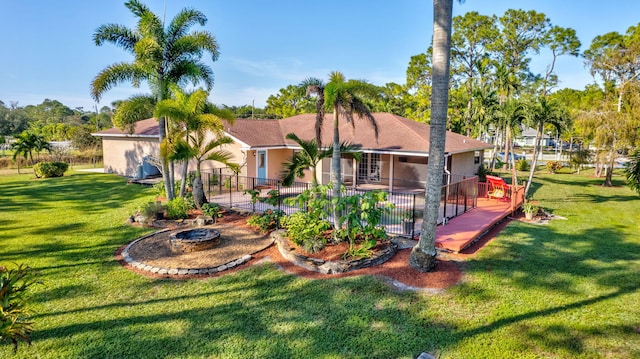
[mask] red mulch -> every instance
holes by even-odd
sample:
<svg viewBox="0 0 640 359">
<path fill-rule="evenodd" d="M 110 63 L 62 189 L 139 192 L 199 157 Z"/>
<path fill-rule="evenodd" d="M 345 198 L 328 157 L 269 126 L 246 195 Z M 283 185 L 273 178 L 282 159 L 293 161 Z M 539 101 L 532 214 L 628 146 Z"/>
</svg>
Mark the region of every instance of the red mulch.
<svg viewBox="0 0 640 359">
<path fill-rule="evenodd" d="M 180 279 L 203 278 L 228 274 L 241 270 L 266 258 L 288 273 L 310 279 L 328 279 L 362 275 L 371 275 L 380 277 L 387 280 L 397 281 L 407 286 L 423 289 L 444 289 L 459 283 L 463 276 L 464 260 L 473 256 L 488 243 L 508 224 L 510 220 L 505 220 L 496 226 L 479 240 L 466 249 L 459 253 L 440 253 L 435 271 L 425 273 L 419 272 L 409 266 L 409 257 L 411 249 L 399 250 L 395 256 L 383 264 L 340 274 L 323 274 L 305 269 L 293 264 L 281 256 L 275 244 L 260 252 L 254 254 L 252 260 L 238 267 L 213 275 L 191 275 L 171 276 L 154 274 L 131 267 L 122 259 L 121 252 L 125 246 L 119 247 L 115 254 L 118 261 L 130 270 L 139 274 L 154 278 Z M 218 220 L 227 223 L 236 223 L 244 226 L 245 216 L 230 214 Z"/>
</svg>

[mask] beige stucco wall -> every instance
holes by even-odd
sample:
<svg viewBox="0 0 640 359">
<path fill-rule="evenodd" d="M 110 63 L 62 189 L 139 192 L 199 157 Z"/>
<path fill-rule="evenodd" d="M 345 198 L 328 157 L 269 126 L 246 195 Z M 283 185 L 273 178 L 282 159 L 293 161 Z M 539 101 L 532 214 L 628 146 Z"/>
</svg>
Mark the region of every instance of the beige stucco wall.
<svg viewBox="0 0 640 359">
<path fill-rule="evenodd" d="M 143 158 L 152 155 L 157 157 L 159 150 L 158 140 L 154 138 L 115 138 L 103 137 L 103 160 L 106 173 L 113 173 L 124 176 L 133 177 L 137 176 L 137 167 L 143 163 Z"/>
<path fill-rule="evenodd" d="M 450 172 L 455 175 L 463 175 L 466 177 L 471 177 L 476 175 L 477 171 L 483 160 L 482 155 L 482 151 L 480 151 L 479 163 L 475 163 L 475 157 L 474 152 L 469 152 L 452 155 L 452 160 Z"/>
</svg>

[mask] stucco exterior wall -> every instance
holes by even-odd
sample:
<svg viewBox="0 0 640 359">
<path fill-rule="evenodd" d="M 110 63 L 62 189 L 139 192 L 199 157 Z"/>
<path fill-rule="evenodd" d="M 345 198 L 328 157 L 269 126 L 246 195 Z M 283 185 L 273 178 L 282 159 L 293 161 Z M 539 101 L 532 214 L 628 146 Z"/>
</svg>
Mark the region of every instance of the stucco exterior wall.
<svg viewBox="0 0 640 359">
<path fill-rule="evenodd" d="M 474 152 L 467 152 L 453 155 L 452 159 L 450 172 L 454 175 L 462 175 L 468 178 L 476 175 L 479 167 L 483 162 L 483 151 L 479 151 L 478 163 L 476 163 L 476 157 Z"/>
<path fill-rule="evenodd" d="M 142 164 L 145 157 L 152 155 L 157 157 L 159 152 L 159 143 L 157 138 L 115 138 L 103 137 L 103 160 L 106 173 L 111 173 L 134 178 L 137 174 L 137 167 Z"/>
</svg>

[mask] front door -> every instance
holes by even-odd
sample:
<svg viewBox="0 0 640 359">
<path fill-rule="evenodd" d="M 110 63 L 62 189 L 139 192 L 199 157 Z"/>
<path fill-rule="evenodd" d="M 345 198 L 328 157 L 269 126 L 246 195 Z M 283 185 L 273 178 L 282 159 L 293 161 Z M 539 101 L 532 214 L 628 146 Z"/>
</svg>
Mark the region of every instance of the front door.
<svg viewBox="0 0 640 359">
<path fill-rule="evenodd" d="M 257 159 L 257 173 L 258 183 L 261 184 L 265 183 L 267 178 L 267 171 L 266 167 L 267 159 L 267 155 L 265 150 L 261 150 L 256 153 Z"/>
</svg>

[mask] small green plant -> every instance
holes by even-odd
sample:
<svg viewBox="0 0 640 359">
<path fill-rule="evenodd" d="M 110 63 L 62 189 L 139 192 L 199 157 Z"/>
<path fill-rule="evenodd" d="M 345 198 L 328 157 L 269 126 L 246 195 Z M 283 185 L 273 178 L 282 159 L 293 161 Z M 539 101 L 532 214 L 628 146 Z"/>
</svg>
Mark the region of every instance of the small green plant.
<svg viewBox="0 0 640 359">
<path fill-rule="evenodd" d="M 14 354 L 17 350 L 19 340 L 30 344 L 30 337 L 33 330 L 33 324 L 30 320 L 30 311 L 28 306 L 29 292 L 34 284 L 40 283 L 36 279 L 37 273 L 34 269 L 21 263 L 17 268 L 12 269 L 8 269 L 4 266 L 0 266 L 0 342 L 12 342 L 14 347 Z"/>
<path fill-rule="evenodd" d="M 550 161 L 546 163 L 547 172 L 555 174 L 556 173 L 563 167 L 561 162 L 557 161 Z"/>
<path fill-rule="evenodd" d="M 529 171 L 531 167 L 529 162 L 525 159 L 520 159 L 522 160 L 517 160 L 515 164 L 516 170 L 521 171 Z"/>
<path fill-rule="evenodd" d="M 252 216 L 247 220 L 247 224 L 254 227 L 258 228 L 262 232 L 267 232 L 277 228 L 280 218 L 286 215 L 285 211 L 279 210 L 273 210 L 269 209 L 260 215 L 256 215 Z"/>
<path fill-rule="evenodd" d="M 204 203 L 202 206 L 202 210 L 204 215 L 209 216 L 214 219 L 222 217 L 220 213 L 220 206 L 216 203 Z"/>
<path fill-rule="evenodd" d="M 160 219 L 163 215 L 165 208 L 159 200 L 154 202 L 148 202 L 139 209 L 139 212 L 145 217 L 149 219 L 155 218 Z"/>
<path fill-rule="evenodd" d="M 181 197 L 177 197 L 167 203 L 167 216 L 171 219 L 183 219 L 188 218 L 188 212 L 191 208 L 185 198 Z"/>
<path fill-rule="evenodd" d="M 343 259 L 352 258 L 367 258 L 371 257 L 372 253 L 372 249 L 376 247 L 377 241 L 374 239 L 369 239 L 364 241 L 358 245 L 353 244 L 355 243 L 350 243 L 349 248 L 343 255 Z"/>
<path fill-rule="evenodd" d="M 527 200 L 523 203 L 522 208 L 524 213 L 528 213 L 533 214 L 537 213 L 539 209 L 539 207 L 533 204 L 530 200 Z"/>
<path fill-rule="evenodd" d="M 69 165 L 64 162 L 40 162 L 33 166 L 35 176 L 38 178 L 62 177 L 68 169 Z"/>
<path fill-rule="evenodd" d="M 320 218 L 312 212 L 299 211 L 301 212 L 295 212 L 290 215 L 283 217 L 281 223 L 286 230 L 287 235 L 295 244 L 303 247 L 308 253 L 314 253 L 324 248 L 327 242 L 327 231 L 331 229 L 331 223 L 325 219 Z"/>
</svg>

